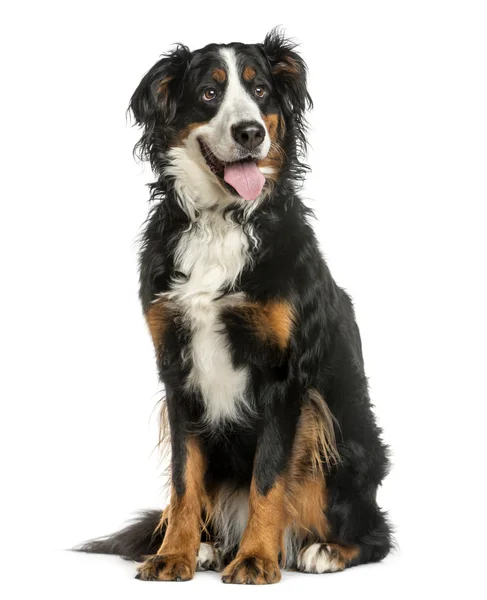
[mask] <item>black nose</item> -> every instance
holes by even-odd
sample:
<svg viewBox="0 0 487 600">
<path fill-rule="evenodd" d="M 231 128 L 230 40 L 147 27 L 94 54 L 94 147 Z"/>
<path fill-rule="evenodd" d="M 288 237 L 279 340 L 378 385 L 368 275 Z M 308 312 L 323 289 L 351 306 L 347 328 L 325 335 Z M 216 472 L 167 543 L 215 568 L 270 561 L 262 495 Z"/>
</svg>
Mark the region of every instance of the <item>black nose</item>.
<svg viewBox="0 0 487 600">
<path fill-rule="evenodd" d="M 253 121 L 251 122 L 244 122 L 232 126 L 232 134 L 235 141 L 248 150 L 252 150 L 258 147 L 264 141 L 265 135 L 265 130 L 263 126 L 257 122 Z"/>
</svg>

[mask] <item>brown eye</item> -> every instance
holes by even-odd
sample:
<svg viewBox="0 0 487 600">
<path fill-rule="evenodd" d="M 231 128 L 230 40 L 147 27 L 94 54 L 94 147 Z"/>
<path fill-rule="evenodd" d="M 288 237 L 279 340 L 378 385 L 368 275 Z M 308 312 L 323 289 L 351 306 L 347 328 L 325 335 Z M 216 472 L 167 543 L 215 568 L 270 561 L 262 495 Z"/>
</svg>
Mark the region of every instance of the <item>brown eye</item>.
<svg viewBox="0 0 487 600">
<path fill-rule="evenodd" d="M 204 101 L 209 102 L 215 99 L 217 94 L 215 89 L 211 88 L 210 88 L 206 90 L 203 95 L 203 100 L 206 100 Z"/>
<path fill-rule="evenodd" d="M 264 87 L 262 86 L 257 86 L 254 91 L 255 95 L 260 98 L 264 97 L 266 93 L 266 91 Z"/>
</svg>

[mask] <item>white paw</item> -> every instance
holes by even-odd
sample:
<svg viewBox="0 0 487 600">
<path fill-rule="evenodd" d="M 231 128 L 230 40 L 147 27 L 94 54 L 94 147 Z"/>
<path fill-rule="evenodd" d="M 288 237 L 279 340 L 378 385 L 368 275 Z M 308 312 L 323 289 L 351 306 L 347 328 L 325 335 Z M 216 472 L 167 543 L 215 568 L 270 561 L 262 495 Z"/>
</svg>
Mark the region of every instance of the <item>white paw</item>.
<svg viewBox="0 0 487 600">
<path fill-rule="evenodd" d="M 300 552 L 298 558 L 298 569 L 305 572 L 321 574 L 321 573 L 341 571 L 344 567 L 343 560 L 337 551 L 324 543 L 317 543 L 311 545 Z"/>
<path fill-rule="evenodd" d="M 198 571 L 213 570 L 217 571 L 221 569 L 221 558 L 219 552 L 215 549 L 213 544 L 201 542 L 199 548 L 197 558 L 197 567 L 196 567 Z"/>
</svg>

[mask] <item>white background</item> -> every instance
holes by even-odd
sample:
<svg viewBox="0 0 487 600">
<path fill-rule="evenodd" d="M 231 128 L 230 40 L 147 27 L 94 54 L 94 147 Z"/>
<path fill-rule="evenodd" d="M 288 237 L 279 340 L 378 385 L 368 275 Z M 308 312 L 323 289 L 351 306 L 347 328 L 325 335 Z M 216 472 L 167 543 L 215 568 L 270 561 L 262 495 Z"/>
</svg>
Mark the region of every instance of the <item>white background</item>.
<svg viewBox="0 0 487 600">
<path fill-rule="evenodd" d="M 484 498 L 480 491 L 485 475 L 485 290 L 485 221 L 487 146 L 487 23 L 485 2 L 458 1 L 254 2 L 160 2 L 18 2 L 3 10 L 1 44 L 1 277 L 2 521 L 0 547 L 5 554 L 1 582 L 13 597 L 86 598 L 171 597 L 182 594 L 320 594 L 371 598 L 449 596 L 479 597 L 485 586 L 475 562 L 485 563 Z M 138 131 L 126 125 L 125 108 L 142 75 L 173 42 L 181 41 L 194 49 L 211 42 L 259 42 L 276 23 L 299 41 L 310 71 L 310 90 L 315 102 L 311 123 L 310 175 L 303 195 L 317 213 L 316 231 L 335 278 L 355 299 L 373 401 L 395 464 L 380 493 L 380 503 L 389 510 L 401 549 L 381 564 L 356 568 L 338 575 L 285 574 L 281 584 L 263 589 L 222 586 L 216 574 L 200 573 L 188 584 L 148 584 L 133 580 L 134 566 L 117 558 L 79 555 L 62 550 L 91 537 L 111 532 L 138 509 L 162 504 L 162 470 L 156 454 L 158 385 L 151 346 L 137 299 L 137 236 L 147 211 L 149 172 L 131 158 Z"/>
</svg>

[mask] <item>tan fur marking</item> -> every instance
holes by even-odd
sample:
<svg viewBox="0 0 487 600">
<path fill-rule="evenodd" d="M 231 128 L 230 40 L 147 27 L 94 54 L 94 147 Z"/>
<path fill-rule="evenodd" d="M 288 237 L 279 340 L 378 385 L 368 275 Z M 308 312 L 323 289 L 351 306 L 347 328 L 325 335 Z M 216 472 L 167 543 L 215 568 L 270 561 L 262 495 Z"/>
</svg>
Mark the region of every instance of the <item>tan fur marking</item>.
<svg viewBox="0 0 487 600">
<path fill-rule="evenodd" d="M 217 68 L 213 70 L 212 75 L 213 79 L 217 82 L 220 83 L 224 83 L 226 79 L 226 74 L 223 68 Z"/>
<path fill-rule="evenodd" d="M 207 122 L 197 122 L 187 125 L 179 134 L 179 138 L 180 142 L 184 142 L 189 135 L 194 131 L 200 127 L 207 124 Z"/>
<path fill-rule="evenodd" d="M 284 119 L 276 114 L 271 114 L 267 115 L 261 115 L 264 121 L 271 141 L 271 148 L 266 158 L 258 161 L 258 167 L 265 167 L 273 169 L 273 174 L 266 174 L 266 178 L 272 181 L 277 182 L 279 178 L 280 171 L 284 163 L 285 155 L 280 142 L 285 131 L 285 124 Z"/>
<path fill-rule="evenodd" d="M 327 493 L 324 466 L 332 466 L 340 460 L 336 445 L 334 429 L 334 419 L 323 397 L 316 390 L 310 389 L 308 395 L 308 401 L 303 405 L 294 442 L 292 455 L 288 469 L 286 495 L 286 510 L 290 516 L 292 523 L 291 528 L 301 533 L 312 530 L 325 540 L 329 531 L 329 525 L 323 511 L 327 504 Z"/>
<path fill-rule="evenodd" d="M 254 68 L 250 66 L 246 66 L 243 72 L 243 79 L 248 82 L 252 81 L 255 77 L 256 76 L 256 72 Z"/>
<path fill-rule="evenodd" d="M 291 522 L 290 527 L 293 531 L 301 536 L 305 536 L 309 532 L 316 534 L 322 539 L 326 539 L 329 531 L 329 525 L 324 513 L 327 503 L 327 495 L 325 479 L 323 475 L 318 475 L 300 481 L 296 479 L 289 479 L 286 492 L 286 511 Z"/>
<path fill-rule="evenodd" d="M 358 546 L 354 545 L 347 546 L 339 544 L 330 543 L 328 546 L 331 551 L 336 551 L 340 556 L 343 561 L 343 567 L 347 566 L 350 562 L 358 556 L 360 551 Z"/>
<path fill-rule="evenodd" d="M 266 125 L 271 141 L 275 143 L 278 138 L 278 132 L 279 116 L 276 114 L 271 114 L 267 115 L 263 115 L 263 119 Z"/>
<path fill-rule="evenodd" d="M 286 524 L 284 505 L 285 487 L 283 479 L 278 479 L 274 486 L 266 495 L 262 495 L 257 489 L 255 480 L 252 480 L 249 499 L 249 520 L 243 536 L 236 558 L 228 565 L 223 574 L 223 581 L 229 583 L 249 583 L 258 584 L 275 583 L 282 579 L 278 563 L 278 557 L 280 549 L 284 553 L 283 537 Z"/>
<path fill-rule="evenodd" d="M 161 514 L 161 517 L 158 525 L 155 532 L 163 530 L 166 527 L 168 519 L 169 513 L 170 505 L 167 505 L 163 510 Z"/>
<path fill-rule="evenodd" d="M 206 466 L 205 460 L 198 442 L 195 438 L 189 438 L 187 445 L 186 463 L 184 476 L 185 482 L 185 491 L 180 497 L 172 487 L 170 504 L 164 512 L 160 526 L 167 518 L 167 526 L 163 542 L 156 555 L 147 558 L 138 570 L 141 579 L 170 580 L 180 579 L 185 580 L 193 578 L 196 567 L 196 559 L 201 537 L 201 516 L 203 507 L 206 502 L 206 495 L 204 487 L 204 477 Z"/>
<path fill-rule="evenodd" d="M 291 334 L 292 329 L 294 322 L 294 312 L 292 306 L 286 302 L 276 302 L 265 305 L 264 312 L 264 316 L 267 321 L 268 329 L 267 331 L 262 330 L 262 335 L 273 337 L 277 340 L 278 345 L 283 349 L 287 347 Z"/>
<path fill-rule="evenodd" d="M 235 310 L 243 313 L 258 337 L 263 342 L 271 342 L 277 344 L 282 351 L 287 348 L 295 321 L 294 309 L 291 304 L 282 300 L 277 301 L 271 301 L 267 303 L 245 302 L 238 306 Z"/>
<path fill-rule="evenodd" d="M 310 400 L 303 407 L 301 413 L 293 446 L 293 450 L 288 469 L 286 503 L 286 508 L 291 517 L 293 529 L 300 533 L 314 531 L 325 540 L 329 527 L 323 511 L 326 505 L 326 483 L 323 471 L 321 454 L 323 429 L 320 419 L 320 412 Z"/>
<path fill-rule="evenodd" d="M 283 479 L 279 479 L 265 496 L 258 491 L 255 480 L 252 481 L 249 498 L 249 521 L 241 542 L 240 552 L 249 555 L 257 555 L 271 559 L 276 558 L 281 546 L 283 533 L 285 525 L 284 512 L 284 496 L 285 488 Z"/>
<path fill-rule="evenodd" d="M 162 298 L 151 304 L 145 315 L 146 320 L 153 342 L 155 348 L 158 353 L 161 351 L 165 332 L 169 321 L 171 317 L 171 310 L 169 304 L 166 300 Z"/>
<path fill-rule="evenodd" d="M 335 426 L 337 422 L 330 410 L 325 400 L 318 391 L 314 389 L 310 389 L 308 393 L 309 402 L 304 405 L 302 413 L 303 427 L 307 427 L 308 434 L 310 439 L 316 440 L 316 444 L 312 453 L 312 457 L 317 469 L 321 469 L 324 463 L 329 467 L 333 466 L 340 462 L 340 457 L 337 448 L 335 432 Z"/>
</svg>

